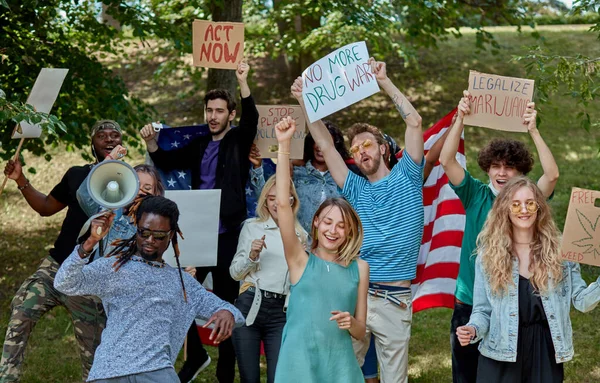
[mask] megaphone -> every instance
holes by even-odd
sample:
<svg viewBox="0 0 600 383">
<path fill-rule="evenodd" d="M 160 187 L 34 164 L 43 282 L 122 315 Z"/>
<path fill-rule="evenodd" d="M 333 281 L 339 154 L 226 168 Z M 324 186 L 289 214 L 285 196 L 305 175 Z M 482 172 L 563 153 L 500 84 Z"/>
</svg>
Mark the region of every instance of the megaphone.
<svg viewBox="0 0 600 383">
<path fill-rule="evenodd" d="M 113 210 L 121 208 L 128 205 L 135 199 L 138 194 L 139 188 L 139 179 L 135 170 L 128 164 L 119 160 L 105 160 L 92 169 L 88 178 L 87 185 L 88 190 L 91 197 L 97 204 L 106 209 Z"/>
</svg>

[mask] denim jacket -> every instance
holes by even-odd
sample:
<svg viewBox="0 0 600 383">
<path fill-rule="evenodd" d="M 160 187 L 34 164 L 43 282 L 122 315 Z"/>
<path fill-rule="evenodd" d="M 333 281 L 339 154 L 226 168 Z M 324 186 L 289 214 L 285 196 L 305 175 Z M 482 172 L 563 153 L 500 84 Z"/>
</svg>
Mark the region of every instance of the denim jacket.
<svg viewBox="0 0 600 383">
<path fill-rule="evenodd" d="M 103 250 L 103 255 L 106 256 L 115 247 L 111 245 L 116 239 L 130 239 L 136 232 L 136 228 L 129 217 L 123 214 L 123 210 L 122 208 L 115 211 L 115 217 L 111 228 L 107 236 L 102 240 Z M 89 175 L 81 184 L 76 194 L 79 204 L 88 217 L 90 217 L 104 209 L 91 198 L 87 185 Z"/>
<path fill-rule="evenodd" d="M 473 309 L 468 325 L 476 328 L 476 338 L 470 342 L 475 343 L 481 340 L 479 350 L 482 355 L 495 360 L 506 362 L 515 362 L 517 357 L 517 340 L 519 329 L 518 287 L 519 283 L 518 260 L 514 259 L 512 271 L 513 284 L 508 287 L 508 291 L 501 296 L 492 294 L 488 277 L 484 272 L 479 255 L 476 261 Z M 564 261 L 563 268 L 563 278 L 556 286 L 541 296 L 543 306 L 547 317 L 555 352 L 556 363 L 561 363 L 571 360 L 574 354 L 570 313 L 570 306 L 571 300 L 576 309 L 582 312 L 588 312 L 597 306 L 600 300 L 600 278 L 588 286 L 581 277 L 579 264 Z"/>
<path fill-rule="evenodd" d="M 298 220 L 303 228 L 309 233 L 311 232 L 312 222 L 314 214 L 318 208 L 325 199 L 340 196 L 338 188 L 329 171 L 326 171 L 323 175 L 308 161 L 305 166 L 295 166 L 293 170 L 293 182 L 300 200 L 300 209 L 298 213 Z M 250 174 L 251 183 L 256 195 L 259 195 L 264 185 L 265 181 L 262 171 L 262 167 L 255 169 L 251 169 Z"/>
</svg>

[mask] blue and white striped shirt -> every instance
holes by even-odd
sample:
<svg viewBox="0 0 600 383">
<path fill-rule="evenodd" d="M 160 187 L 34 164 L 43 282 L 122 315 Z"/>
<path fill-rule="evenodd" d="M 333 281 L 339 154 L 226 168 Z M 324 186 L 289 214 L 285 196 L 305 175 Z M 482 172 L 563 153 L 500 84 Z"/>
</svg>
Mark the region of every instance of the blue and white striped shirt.
<svg viewBox="0 0 600 383">
<path fill-rule="evenodd" d="M 375 282 L 386 282 L 415 279 L 416 273 L 416 266 L 423 232 L 424 218 L 422 185 L 424 158 L 418 166 L 406 152 L 392 169 L 389 175 L 374 183 L 349 171 L 341 193 L 351 204 L 357 212 L 362 222 L 364 233 L 364 240 L 361 249 L 361 257 L 370 265 L 370 281 Z"/>
</svg>

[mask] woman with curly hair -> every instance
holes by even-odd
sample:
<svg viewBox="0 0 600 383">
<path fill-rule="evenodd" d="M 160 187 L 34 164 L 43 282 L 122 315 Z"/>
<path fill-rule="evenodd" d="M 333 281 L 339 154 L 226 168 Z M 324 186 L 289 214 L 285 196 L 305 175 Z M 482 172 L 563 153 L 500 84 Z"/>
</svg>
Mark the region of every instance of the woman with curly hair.
<svg viewBox="0 0 600 383">
<path fill-rule="evenodd" d="M 446 141 L 440 155 L 440 161 L 449 180 L 449 184 L 461 201 L 466 212 L 464 233 L 461 249 L 460 264 L 455 293 L 455 303 L 450 332 L 451 340 L 453 383 L 475 383 L 479 354 L 476 345 L 461 347 L 455 335 L 456 328 L 467 323 L 472 311 L 475 267 L 475 257 L 476 239 L 482 228 L 497 195 L 512 177 L 527 175 L 533 168 L 533 156 L 523 142 L 511 139 L 494 139 L 481 149 L 478 156 L 478 165 L 489 176 L 489 181 L 481 181 L 472 177 L 468 171 L 462 167 L 456 159 L 457 152 L 464 126 L 464 116 L 471 113 L 470 94 L 465 90 L 458 106 L 457 118 L 450 130 Z M 536 185 L 547 199 L 551 196 L 559 176 L 559 171 L 550 149 L 545 143 L 536 125 L 537 112 L 534 103 L 529 103 L 523 116 L 523 121 L 535 145 L 543 172 Z"/>
<path fill-rule="evenodd" d="M 458 327 L 456 334 L 462 346 L 480 342 L 477 381 L 486 383 L 523 381 L 535 383 L 562 382 L 564 377 L 563 364 L 574 356 L 571 324 L 569 316 L 571 300 L 576 309 L 585 312 L 592 310 L 600 301 L 600 279 L 588 286 L 581 277 L 578 263 L 562 262 L 560 248 L 560 234 L 551 216 L 550 208 L 543 193 L 532 181 L 525 177 L 516 177 L 509 181 L 497 197 L 477 241 L 478 254 L 476 263 L 473 312 L 467 325 Z"/>
</svg>

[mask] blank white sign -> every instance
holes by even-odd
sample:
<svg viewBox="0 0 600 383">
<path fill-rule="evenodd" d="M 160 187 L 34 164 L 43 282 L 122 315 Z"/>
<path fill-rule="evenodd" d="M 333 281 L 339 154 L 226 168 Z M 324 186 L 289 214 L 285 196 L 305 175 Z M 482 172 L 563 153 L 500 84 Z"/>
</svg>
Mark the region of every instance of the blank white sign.
<svg viewBox="0 0 600 383">
<path fill-rule="evenodd" d="M 192 266 L 200 267 L 217 265 L 217 252 L 219 229 L 219 221 L 221 190 L 184 190 L 180 191 L 165 191 L 165 197 L 177 203 L 180 214 L 179 225 L 185 239 L 178 238 L 180 253 L 180 263 L 182 267 Z M 170 266 L 177 267 L 172 246 L 163 254 L 163 258 Z"/>
</svg>

